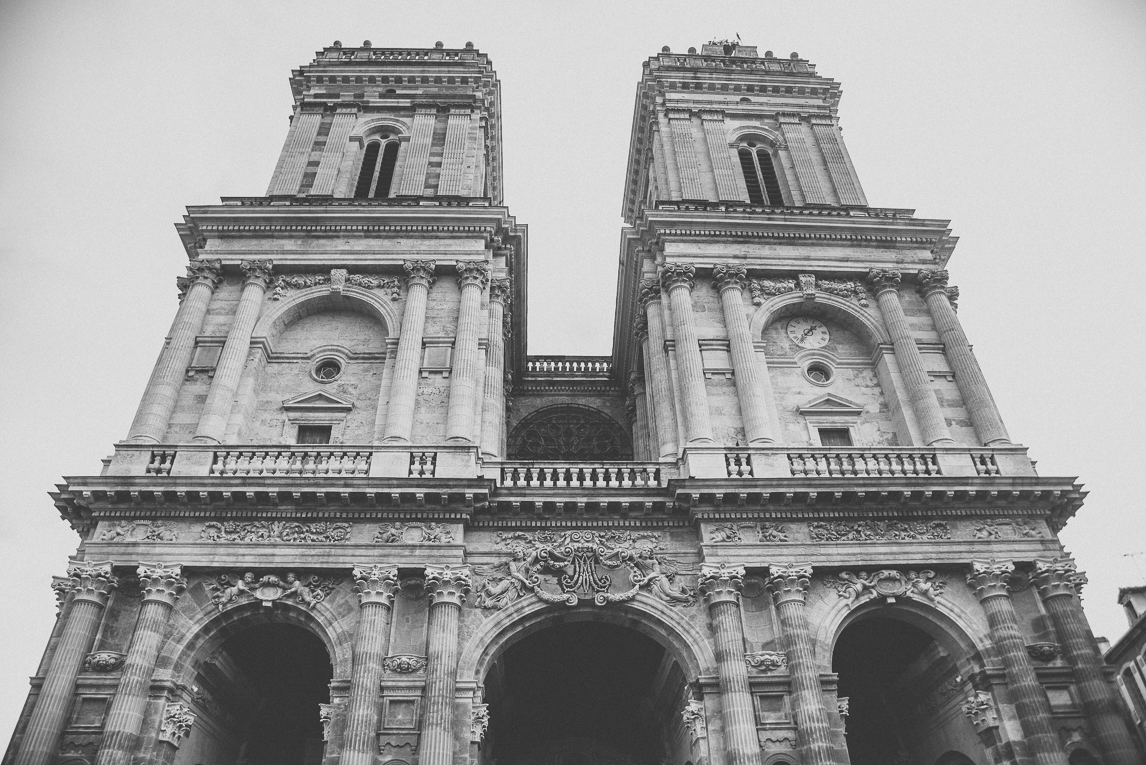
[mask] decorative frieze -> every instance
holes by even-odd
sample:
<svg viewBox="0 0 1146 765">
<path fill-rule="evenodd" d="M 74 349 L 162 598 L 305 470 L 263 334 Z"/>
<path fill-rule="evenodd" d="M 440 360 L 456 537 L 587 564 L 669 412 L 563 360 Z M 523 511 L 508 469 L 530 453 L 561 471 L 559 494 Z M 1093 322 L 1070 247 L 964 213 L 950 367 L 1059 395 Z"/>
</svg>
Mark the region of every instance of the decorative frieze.
<svg viewBox="0 0 1146 765">
<path fill-rule="evenodd" d="M 643 589 L 671 605 L 692 604 L 696 594 L 686 585 L 677 581 L 680 570 L 679 564 L 655 553 L 659 543 L 659 534 L 613 530 L 600 532 L 574 530 L 558 532 L 547 531 L 499 533 L 498 544 L 508 548 L 512 558 L 500 566 L 506 573 L 491 576 L 484 580 L 478 590 L 476 606 L 486 609 L 501 609 L 529 592 L 546 602 L 576 605 L 582 600 L 591 600 L 600 606 L 632 599 Z M 626 569 L 631 588 L 617 592 L 612 588 L 613 578 L 607 571 Z M 559 592 L 544 588 L 542 574 L 555 579 Z"/>
<path fill-rule="evenodd" d="M 173 523 L 169 522 L 149 520 L 125 520 L 115 522 L 112 526 L 102 529 L 97 536 L 96 541 L 162 541 L 167 542 L 176 540 L 176 535 Z"/>
<path fill-rule="evenodd" d="M 209 522 L 204 525 L 200 535 L 202 540 L 216 542 L 276 542 L 299 543 L 344 543 L 349 541 L 352 524 L 321 522 L 311 523 L 276 521 L 266 521 L 244 522 L 227 521 L 223 522 Z"/>
<path fill-rule="evenodd" d="M 765 673 L 772 672 L 781 669 L 786 666 L 787 662 L 786 654 L 782 652 L 770 651 L 759 651 L 755 652 L 750 652 L 745 654 L 745 661 L 748 667 L 760 672 Z"/>
<path fill-rule="evenodd" d="M 713 543 L 730 543 L 737 544 L 754 542 L 763 543 L 790 542 L 788 531 L 786 525 L 767 522 L 755 523 L 741 522 L 739 523 L 728 523 L 711 526 L 708 530 L 709 541 Z"/>
<path fill-rule="evenodd" d="M 748 286 L 754 305 L 761 305 L 767 298 L 797 291 L 797 284 L 795 279 L 781 278 L 783 279 L 750 279 Z"/>
<path fill-rule="evenodd" d="M 938 596 L 942 594 L 947 584 L 946 580 L 938 577 L 935 571 L 928 569 L 904 572 L 888 569 L 871 572 L 857 572 L 843 571 L 824 577 L 824 583 L 835 590 L 839 596 L 850 602 L 865 599 L 869 596 L 884 598 L 888 603 L 894 603 L 897 597 L 921 599 L 935 602 Z"/>
<path fill-rule="evenodd" d="M 1024 519 L 999 518 L 983 520 L 976 525 L 972 533 L 973 539 L 1002 539 L 1025 538 L 1040 538 L 1044 536 L 1031 521 Z"/>
<path fill-rule="evenodd" d="M 161 720 L 158 739 L 163 742 L 168 743 L 178 748 L 183 738 L 188 736 L 196 719 L 196 715 L 190 711 L 189 707 L 181 702 L 168 702 L 165 706 Z"/>
<path fill-rule="evenodd" d="M 490 722 L 488 705 L 483 703 L 473 703 L 471 710 L 470 730 L 472 742 L 481 742 L 484 738 Z"/>
<path fill-rule="evenodd" d="M 300 580 L 295 573 L 288 573 L 283 577 L 268 574 L 257 579 L 254 573 L 249 572 L 240 577 L 224 574 L 215 579 L 208 579 L 206 583 L 211 594 L 211 599 L 221 611 L 230 604 L 247 599 L 254 599 L 269 607 L 276 601 L 286 598 L 292 599 L 312 609 L 333 591 L 339 580 L 335 578 L 313 575 Z"/>
<path fill-rule="evenodd" d="M 808 527 L 811 540 L 816 542 L 833 541 L 914 540 L 944 540 L 952 538 L 952 532 L 948 523 L 940 521 L 922 522 L 887 521 L 860 521 L 856 522 L 811 522 Z"/>
<path fill-rule="evenodd" d="M 427 661 L 426 657 L 411 655 L 396 655 L 386 657 L 383 661 L 383 667 L 385 671 L 390 672 L 406 674 L 421 672 L 425 670 L 427 665 Z"/>
<path fill-rule="evenodd" d="M 817 291 L 851 300 L 864 308 L 869 305 L 867 288 L 863 282 L 854 280 L 819 279 L 813 274 L 798 274 L 796 278 L 752 279 L 748 281 L 748 286 L 754 305 L 761 305 L 767 298 L 794 292 L 803 292 L 805 299 L 814 299 Z"/>
<path fill-rule="evenodd" d="M 274 281 L 271 299 L 277 301 L 287 296 L 290 291 L 330 284 L 332 291 L 341 292 L 342 286 L 355 286 L 368 289 L 388 290 L 391 300 L 397 300 L 400 294 L 400 281 L 394 277 L 359 274 L 350 274 L 344 269 L 334 269 L 328 273 L 287 274 L 278 276 Z"/>
<path fill-rule="evenodd" d="M 101 673 L 107 673 L 114 672 L 120 669 L 123 665 L 126 655 L 122 653 L 113 651 L 98 651 L 90 654 L 85 658 L 84 665 L 85 671 Z"/>
<path fill-rule="evenodd" d="M 375 543 L 390 544 L 439 544 L 452 543 L 454 540 L 451 528 L 436 522 L 394 522 L 381 524 L 373 540 Z"/>
<path fill-rule="evenodd" d="M 951 698 L 961 693 L 964 685 L 963 677 L 956 675 L 939 684 L 939 685 L 920 699 L 920 707 L 930 714 L 939 708 Z"/>
</svg>

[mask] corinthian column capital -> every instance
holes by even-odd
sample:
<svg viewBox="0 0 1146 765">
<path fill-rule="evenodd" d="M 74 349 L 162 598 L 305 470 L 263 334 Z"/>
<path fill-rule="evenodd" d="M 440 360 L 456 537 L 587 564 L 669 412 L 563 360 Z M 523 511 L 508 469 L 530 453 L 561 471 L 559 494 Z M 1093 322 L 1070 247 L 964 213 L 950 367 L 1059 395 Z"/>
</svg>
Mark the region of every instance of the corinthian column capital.
<svg viewBox="0 0 1146 765">
<path fill-rule="evenodd" d="M 355 567 L 352 572 L 354 583 L 353 591 L 358 595 L 360 605 L 379 604 L 388 608 L 392 608 L 395 594 L 398 584 L 398 577 L 397 568 L 393 566 L 376 565 Z"/>
<path fill-rule="evenodd" d="M 766 583 L 768 590 L 772 593 L 774 601 L 777 605 L 791 601 L 805 602 L 810 583 L 813 567 L 809 564 L 790 564 L 786 565 L 776 565 L 769 567 L 769 576 Z"/>
<path fill-rule="evenodd" d="M 118 578 L 111 574 L 112 566 L 110 561 L 96 563 L 88 562 L 74 562 L 67 568 L 68 587 L 74 594 L 75 600 L 88 600 L 96 603 L 101 606 L 106 605 L 110 592 L 118 587 Z"/>
<path fill-rule="evenodd" d="M 972 571 L 967 577 L 967 582 L 979 600 L 984 600 L 992 597 L 1009 596 L 1010 588 L 1015 571 L 1015 567 L 1012 561 L 990 559 L 985 561 L 971 561 Z"/>
<path fill-rule="evenodd" d="M 511 295 L 512 283 L 510 279 L 493 279 L 490 285 L 490 302 L 498 302 L 507 307 L 511 304 Z"/>
<path fill-rule="evenodd" d="M 878 296 L 881 293 L 887 291 L 897 291 L 902 278 L 902 274 L 899 270 L 891 269 L 870 269 L 867 279 L 871 291 Z"/>
<path fill-rule="evenodd" d="M 666 263 L 661 266 L 659 273 L 661 285 L 667 292 L 679 287 L 684 287 L 691 291 L 695 284 L 695 267 L 690 264 L 682 264 Z"/>
<path fill-rule="evenodd" d="M 488 264 L 481 261 L 461 261 L 456 264 L 460 285 L 463 287 L 471 284 L 475 284 L 483 288 L 489 283 L 490 271 Z"/>
<path fill-rule="evenodd" d="M 240 267 L 245 275 L 245 283 L 252 283 L 257 284 L 265 289 L 270 282 L 272 276 L 273 266 L 273 261 L 269 260 L 244 260 L 240 262 Z"/>
<path fill-rule="evenodd" d="M 634 337 L 638 344 L 642 343 L 647 339 L 649 330 L 647 316 L 643 311 L 635 319 L 633 331 Z"/>
<path fill-rule="evenodd" d="M 735 289 L 742 292 L 748 283 L 747 271 L 746 267 L 737 265 L 725 265 L 724 264 L 714 266 L 713 275 L 713 279 L 719 291 L 723 292 L 726 289 Z"/>
<path fill-rule="evenodd" d="M 407 274 L 406 281 L 408 287 L 412 285 L 417 284 L 430 288 L 436 280 L 435 275 L 436 262 L 431 260 L 409 260 L 404 262 L 403 267 Z"/>
<path fill-rule="evenodd" d="M 222 280 L 222 265 L 220 259 L 198 259 L 190 262 L 186 267 L 187 273 L 185 277 L 178 277 L 176 281 L 181 298 L 191 286 L 198 283 L 204 283 L 213 291 Z"/>
<path fill-rule="evenodd" d="M 661 301 L 661 293 L 659 280 L 654 279 L 645 279 L 640 282 L 639 288 L 638 299 L 642 313 L 646 313 L 649 303 Z"/>
<path fill-rule="evenodd" d="M 425 580 L 427 585 L 431 590 L 430 596 L 432 605 L 446 604 L 461 605 L 472 588 L 471 573 L 468 567 L 457 567 L 449 565 L 427 565 L 425 571 Z"/>
<path fill-rule="evenodd" d="M 181 565 L 156 563 L 152 564 L 141 562 L 137 569 L 138 578 L 144 601 L 155 601 L 163 603 L 173 607 L 179 595 L 187 588 L 187 583 L 182 574 Z"/>
<path fill-rule="evenodd" d="M 1082 588 L 1087 582 L 1087 576 L 1082 572 L 1078 571 L 1076 563 L 1072 558 L 1035 559 L 1034 579 L 1040 597 L 1044 600 L 1059 596 L 1072 596 L 1080 593 Z"/>
<path fill-rule="evenodd" d="M 635 371 L 630 373 L 628 384 L 628 389 L 630 396 L 635 397 L 639 395 L 645 394 L 646 390 L 645 385 L 645 378 Z"/>
<path fill-rule="evenodd" d="M 925 297 L 933 292 L 940 291 L 946 292 L 948 286 L 949 274 L 947 270 L 929 269 L 919 271 L 917 278 L 917 290 L 921 296 Z"/>
<path fill-rule="evenodd" d="M 738 564 L 719 563 L 721 564 L 702 564 L 698 584 L 703 596 L 710 606 L 722 602 L 731 602 L 738 603 L 745 573 L 745 566 Z"/>
</svg>

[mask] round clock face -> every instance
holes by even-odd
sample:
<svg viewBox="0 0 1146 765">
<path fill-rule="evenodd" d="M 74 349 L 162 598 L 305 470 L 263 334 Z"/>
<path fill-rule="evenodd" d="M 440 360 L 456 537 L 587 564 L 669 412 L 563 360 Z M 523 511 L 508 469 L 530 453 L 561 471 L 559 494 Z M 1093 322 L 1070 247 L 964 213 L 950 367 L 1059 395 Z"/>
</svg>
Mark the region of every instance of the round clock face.
<svg viewBox="0 0 1146 765">
<path fill-rule="evenodd" d="M 787 333 L 792 342 L 803 348 L 822 348 L 829 342 L 830 334 L 822 321 L 809 317 L 798 317 L 789 321 L 787 325 Z"/>
</svg>

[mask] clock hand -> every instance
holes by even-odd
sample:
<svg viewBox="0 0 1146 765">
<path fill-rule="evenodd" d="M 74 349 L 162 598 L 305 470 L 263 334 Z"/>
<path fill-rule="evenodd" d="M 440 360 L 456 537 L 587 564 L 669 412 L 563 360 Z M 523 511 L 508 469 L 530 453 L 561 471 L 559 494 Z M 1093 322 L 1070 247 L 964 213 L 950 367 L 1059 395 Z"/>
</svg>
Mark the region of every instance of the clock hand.
<svg viewBox="0 0 1146 765">
<path fill-rule="evenodd" d="M 801 339 L 805 339 L 809 337 L 813 334 L 819 329 L 818 325 L 811 325 L 803 331 Z"/>
</svg>

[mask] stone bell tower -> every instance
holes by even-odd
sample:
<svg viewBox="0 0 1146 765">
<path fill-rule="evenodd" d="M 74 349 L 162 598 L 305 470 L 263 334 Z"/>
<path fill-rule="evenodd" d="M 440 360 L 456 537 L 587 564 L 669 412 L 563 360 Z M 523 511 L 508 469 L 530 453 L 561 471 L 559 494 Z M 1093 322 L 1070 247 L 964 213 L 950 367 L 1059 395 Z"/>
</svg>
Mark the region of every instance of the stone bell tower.
<svg viewBox="0 0 1146 765">
<path fill-rule="evenodd" d="M 1038 476 L 1024 446 L 1011 441 L 958 317 L 947 268 L 956 243 L 946 222 L 868 203 L 837 126 L 841 88 L 804 59 L 723 41 L 647 59 L 638 85 L 626 181 L 613 354 L 600 357 L 526 355 L 527 232 L 502 203 L 499 82 L 486 55 L 473 48 L 325 48 L 292 75 L 293 119 L 266 194 L 192 207 L 177 228 L 189 259 L 174 320 L 131 426 L 99 474 L 66 477 L 52 501 L 82 542 L 53 587 L 61 610 L 2 765 L 563 765 L 836 765 L 901 762 L 953 765 L 1133 765 L 1143 758 L 1078 601 L 1084 579 L 1056 536 L 1086 498 L 1075 478 Z"/>
</svg>

